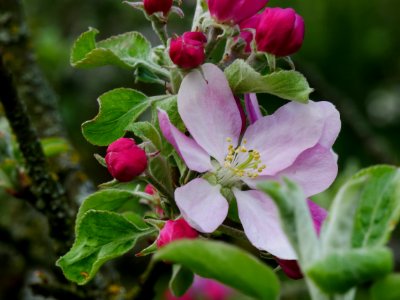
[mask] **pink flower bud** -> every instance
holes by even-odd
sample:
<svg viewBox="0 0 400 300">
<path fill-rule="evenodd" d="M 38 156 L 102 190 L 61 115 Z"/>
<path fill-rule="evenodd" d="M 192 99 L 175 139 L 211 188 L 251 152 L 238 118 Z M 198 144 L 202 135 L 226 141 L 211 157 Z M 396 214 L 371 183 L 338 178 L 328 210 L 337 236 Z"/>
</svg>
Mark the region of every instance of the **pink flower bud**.
<svg viewBox="0 0 400 300">
<path fill-rule="evenodd" d="M 169 12 L 172 6 L 173 2 L 173 0 L 145 0 L 143 2 L 145 10 L 148 15 L 151 15 L 157 12 L 162 12 L 165 17 Z"/>
<path fill-rule="evenodd" d="M 109 171 L 112 176 L 118 180 L 122 182 L 126 182 L 130 181 L 137 176 L 144 172 L 147 167 L 147 159 L 145 151 L 136 145 L 135 141 L 133 139 L 125 138 L 120 138 L 108 146 L 106 155 L 105 160 Z"/>
<path fill-rule="evenodd" d="M 171 42 L 169 52 L 170 57 L 174 64 L 175 64 L 181 68 L 193 68 L 197 67 L 203 63 L 205 59 L 204 45 L 207 41 L 206 37 L 203 33 L 199 32 L 185 32 L 182 36 L 172 39 Z"/>
<path fill-rule="evenodd" d="M 198 237 L 198 232 L 194 229 L 183 219 L 179 219 L 177 220 L 168 220 L 163 228 L 160 232 L 157 241 L 157 245 L 159 248 L 168 244 L 176 240 L 183 239 L 193 239 Z"/>
<path fill-rule="evenodd" d="M 262 9 L 268 2 L 268 0 L 207 0 L 210 13 L 213 18 L 220 23 L 225 23 L 238 24 L 243 20 L 248 18 L 252 16 Z"/>
<path fill-rule="evenodd" d="M 144 192 L 150 195 L 154 195 L 156 191 L 153 185 L 149 184 L 147 184 L 144 190 Z"/>
<path fill-rule="evenodd" d="M 287 56 L 296 52 L 301 48 L 304 38 L 304 22 L 301 16 L 299 16 L 292 8 L 267 8 L 263 13 L 241 23 L 241 28 L 256 28 L 256 36 L 255 38 L 257 45 L 259 51 L 267 52 L 279 56 Z"/>
</svg>

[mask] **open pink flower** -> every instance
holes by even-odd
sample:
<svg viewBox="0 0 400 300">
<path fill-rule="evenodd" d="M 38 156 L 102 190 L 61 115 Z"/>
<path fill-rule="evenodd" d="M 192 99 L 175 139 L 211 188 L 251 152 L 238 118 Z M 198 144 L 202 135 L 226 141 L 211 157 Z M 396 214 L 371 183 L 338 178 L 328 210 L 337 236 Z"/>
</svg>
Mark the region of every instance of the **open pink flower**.
<svg viewBox="0 0 400 300">
<path fill-rule="evenodd" d="M 174 127 L 165 112 L 160 110 L 158 115 L 162 132 L 191 170 L 201 173 L 209 172 L 218 182 L 214 185 L 202 178 L 197 178 L 175 190 L 175 200 L 183 216 L 192 227 L 201 232 L 207 233 L 212 232 L 220 226 L 227 216 L 229 204 L 221 193 L 222 186 L 231 189 L 237 201 L 239 216 L 245 232 L 252 244 L 260 249 L 265 250 L 282 259 L 297 259 L 294 252 L 281 228 L 279 215 L 275 204 L 263 193 L 254 189 L 259 180 L 280 180 L 282 176 L 287 177 L 301 185 L 306 196 L 318 193 L 326 189 L 333 181 L 337 174 L 336 156 L 331 149 L 340 129 L 340 120 L 338 111 L 328 102 L 310 102 L 306 104 L 291 102 L 278 109 L 274 114 L 259 118 L 250 125 L 241 137 L 241 116 L 233 95 L 223 72 L 216 65 L 206 64 L 202 66 L 203 75 L 199 70 L 193 70 L 183 80 L 178 95 L 178 111 L 192 137 L 187 136 Z M 247 185 L 254 190 L 241 190 Z"/>
</svg>

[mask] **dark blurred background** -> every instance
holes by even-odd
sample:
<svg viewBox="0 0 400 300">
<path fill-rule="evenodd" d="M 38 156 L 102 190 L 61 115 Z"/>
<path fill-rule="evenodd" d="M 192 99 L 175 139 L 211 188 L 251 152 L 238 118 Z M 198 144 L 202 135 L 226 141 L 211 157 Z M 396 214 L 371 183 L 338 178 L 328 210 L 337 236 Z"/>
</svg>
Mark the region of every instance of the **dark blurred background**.
<svg viewBox="0 0 400 300">
<path fill-rule="evenodd" d="M 293 58 L 299 70 L 305 74 L 316 91 L 311 97 L 316 100 L 330 100 L 340 109 L 344 128 L 334 148 L 339 155 L 339 162 L 342 173 L 347 176 L 360 167 L 381 163 L 398 164 L 400 157 L 400 71 L 400 2 L 396 0 L 338 0 L 334 1 L 288 0 L 284 1 L 270 0 L 270 6 L 294 7 L 304 18 L 306 23 L 306 38 L 302 49 Z M 58 95 L 63 119 L 72 142 L 78 150 L 85 169 L 93 181 L 99 183 L 110 179 L 104 168 L 100 167 L 93 157 L 93 151 L 103 154 L 105 150 L 92 147 L 83 137 L 80 130 L 81 123 L 94 117 L 98 110 L 96 98 L 103 93 L 116 87 L 137 87 L 151 96 L 162 92 L 162 88 L 143 84 L 135 86 L 131 71 L 110 67 L 88 70 L 73 69 L 69 63 L 70 48 L 74 40 L 90 26 L 99 29 L 98 40 L 132 30 L 141 31 L 155 46 L 159 42 L 141 12 L 135 10 L 118 0 L 58 0 L 43 0 L 29 1 L 25 0 L 25 11 L 38 61 L 45 75 Z M 1 206 L 1 223 L 0 260 L 7 261 L 8 265 L 0 275 L 0 299 L 9 299 L 12 294 L 25 279 L 18 278 L 24 269 L 51 264 L 47 256 L 42 257 L 48 242 L 44 237 L 35 237 L 34 241 L 29 237 L 32 226 L 45 226 L 38 221 L 31 225 L 29 220 L 37 220 L 36 215 L 26 204 Z M 170 20 L 169 32 L 178 34 L 190 29 L 190 18 L 193 13 L 194 0 L 184 0 L 183 9 L 187 16 L 183 21 L 174 15 Z M 270 111 L 283 103 L 267 96 L 261 96 L 260 100 Z M 327 206 L 336 186 L 319 198 Z M 7 238 L 21 242 L 12 246 L 7 244 Z M 26 257 L 32 257 L 31 261 L 26 262 Z M 395 238 L 393 245 L 398 248 Z"/>
</svg>

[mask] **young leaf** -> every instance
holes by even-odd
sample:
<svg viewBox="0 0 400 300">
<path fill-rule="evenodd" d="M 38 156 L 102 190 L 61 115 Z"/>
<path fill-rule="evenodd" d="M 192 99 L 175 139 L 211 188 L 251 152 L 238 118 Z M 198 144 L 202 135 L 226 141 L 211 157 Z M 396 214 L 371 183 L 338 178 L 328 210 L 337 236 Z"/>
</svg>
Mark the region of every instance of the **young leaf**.
<svg viewBox="0 0 400 300">
<path fill-rule="evenodd" d="M 310 87 L 305 77 L 299 72 L 292 70 L 288 71 L 284 70 L 277 71 L 266 75 L 262 75 L 256 71 L 243 60 L 237 60 L 224 70 L 225 73 L 231 88 L 235 94 L 248 93 L 268 93 L 284 99 L 305 103 L 309 100 L 309 95 L 314 91 Z"/>
<path fill-rule="evenodd" d="M 393 273 L 379 280 L 373 284 L 370 290 L 370 292 L 371 300 L 396 300 L 400 299 L 400 274 L 398 273 Z"/>
<path fill-rule="evenodd" d="M 323 245 L 326 252 L 336 249 L 345 249 L 369 246 L 381 246 L 386 243 L 400 216 L 400 172 L 398 168 L 383 165 L 368 168 L 361 171 L 349 180 L 339 191 L 332 205 L 332 208 L 322 234 Z"/>
<path fill-rule="evenodd" d="M 96 44 L 95 37 L 99 32 L 97 29 L 89 28 L 89 30 L 81 35 L 74 44 L 71 53 L 71 63 L 73 67 L 84 68 L 97 67 L 107 65 L 116 65 L 122 67 L 133 67 L 141 61 L 149 59 L 151 51 L 151 45 L 139 32 L 130 32 L 115 36 L 97 43 Z"/>
<path fill-rule="evenodd" d="M 169 287 L 174 296 L 179 297 L 183 296 L 190 287 L 192 284 L 194 279 L 194 275 L 193 272 L 184 267 L 180 265 L 175 264 L 173 267 L 172 275 L 169 283 Z"/>
<path fill-rule="evenodd" d="M 144 208 L 139 202 L 139 197 L 128 191 L 113 189 L 109 189 L 105 190 L 102 190 L 88 196 L 84 201 L 80 207 L 76 219 L 76 231 L 83 217 L 87 211 L 92 210 L 98 210 L 105 211 L 118 212 L 122 211 L 124 207 L 129 209 L 134 212 L 139 213 L 143 212 Z"/>
<path fill-rule="evenodd" d="M 119 138 L 123 136 L 128 125 L 134 121 L 150 106 L 150 102 L 145 95 L 132 89 L 120 88 L 107 92 L 99 97 L 99 114 L 93 119 L 82 124 L 83 135 L 89 142 L 95 145 L 104 146 L 109 144 Z"/>
<path fill-rule="evenodd" d="M 200 276 L 217 280 L 242 292 L 257 299 L 264 300 L 270 300 L 277 299 L 279 295 L 279 282 L 276 276 L 270 268 L 254 257 L 239 248 L 221 242 L 198 240 L 183 240 L 172 243 L 164 247 L 157 252 L 154 257 L 155 260 L 164 260 L 182 265 Z"/>
<path fill-rule="evenodd" d="M 156 128 L 149 122 L 135 122 L 130 124 L 126 127 L 127 132 L 128 131 L 132 131 L 135 135 L 139 137 L 144 141 L 149 141 L 153 144 L 156 149 L 161 151 L 163 147 L 161 138 L 160 134 Z"/>
<path fill-rule="evenodd" d="M 82 218 L 78 226 L 76 234 L 76 239 L 70 251 L 59 259 L 56 263 L 62 270 L 66 278 L 81 285 L 85 284 L 92 279 L 100 267 L 107 261 L 122 255 L 132 249 L 139 237 L 151 233 L 151 231 L 144 231 L 122 216 L 116 213 L 110 212 L 89 210 Z"/>
<path fill-rule="evenodd" d="M 360 284 L 381 278 L 391 272 L 393 268 L 393 258 L 390 250 L 383 247 L 376 247 L 372 248 L 364 248 L 344 250 L 339 250 L 329 254 L 321 259 L 313 263 L 310 267 L 305 270 L 306 275 L 310 278 L 324 291 L 331 294 L 338 293 L 343 293 Z"/>
<path fill-rule="evenodd" d="M 390 166 L 376 166 L 365 169 L 355 175 L 355 179 L 359 177 L 369 176 L 360 194 L 359 206 L 358 206 L 355 217 L 355 224 L 352 237 L 353 247 L 376 246 L 382 246 L 388 241 L 390 234 L 399 220 L 400 214 L 400 169 Z"/>
<path fill-rule="evenodd" d="M 269 195 L 273 200 L 277 206 L 280 213 L 283 228 L 292 246 L 297 253 L 302 267 L 305 267 L 318 258 L 320 254 L 319 243 L 305 196 L 298 185 L 286 179 L 285 178 L 284 183 L 272 182 L 264 182 L 257 185 L 258 189 Z"/>
</svg>

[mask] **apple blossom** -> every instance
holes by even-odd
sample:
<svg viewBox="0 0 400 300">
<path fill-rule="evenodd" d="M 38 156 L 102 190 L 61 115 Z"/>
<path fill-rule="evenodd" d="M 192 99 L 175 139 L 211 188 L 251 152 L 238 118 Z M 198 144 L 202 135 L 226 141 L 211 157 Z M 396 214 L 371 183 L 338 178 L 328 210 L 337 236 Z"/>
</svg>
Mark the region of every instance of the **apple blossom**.
<svg viewBox="0 0 400 300">
<path fill-rule="evenodd" d="M 187 136 L 178 130 L 170 121 L 166 112 L 159 110 L 159 121 L 162 132 L 191 170 L 213 176 L 216 182 L 212 184 L 203 178 L 196 178 L 175 190 L 175 199 L 183 217 L 192 227 L 201 232 L 210 233 L 217 229 L 227 216 L 229 204 L 221 192 L 221 188 L 231 189 L 237 201 L 239 217 L 245 232 L 251 243 L 258 248 L 269 252 L 282 259 L 296 259 L 296 255 L 281 228 L 279 215 L 276 207 L 272 200 L 262 192 L 255 190 L 256 184 L 261 180 L 279 180 L 284 176 L 298 183 L 307 197 L 326 189 L 335 179 L 337 172 L 337 158 L 331 148 L 340 130 L 340 120 L 338 111 L 328 102 L 310 102 L 306 104 L 291 102 L 278 109 L 274 114 L 260 118 L 250 125 L 241 137 L 241 116 L 233 95 L 223 72 L 216 65 L 204 64 L 201 71 L 193 70 L 183 79 L 178 95 L 178 111 L 191 136 Z M 251 190 L 242 190 L 247 185 Z"/>
</svg>

